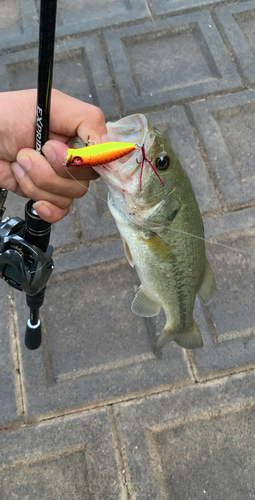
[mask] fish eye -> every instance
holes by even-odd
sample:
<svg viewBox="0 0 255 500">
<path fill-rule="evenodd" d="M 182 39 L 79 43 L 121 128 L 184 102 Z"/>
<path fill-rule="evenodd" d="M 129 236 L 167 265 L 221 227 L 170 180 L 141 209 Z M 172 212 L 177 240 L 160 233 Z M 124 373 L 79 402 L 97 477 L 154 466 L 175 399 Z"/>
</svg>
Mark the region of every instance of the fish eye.
<svg viewBox="0 0 255 500">
<path fill-rule="evenodd" d="M 170 164 L 170 158 L 164 153 L 162 153 L 157 157 L 156 162 L 156 167 L 157 169 L 162 171 L 167 170 Z"/>
<path fill-rule="evenodd" d="M 83 161 L 82 163 L 82 158 L 77 156 L 78 157 L 74 157 L 73 160 L 73 164 L 78 165 L 76 166 L 82 165 Z"/>
</svg>

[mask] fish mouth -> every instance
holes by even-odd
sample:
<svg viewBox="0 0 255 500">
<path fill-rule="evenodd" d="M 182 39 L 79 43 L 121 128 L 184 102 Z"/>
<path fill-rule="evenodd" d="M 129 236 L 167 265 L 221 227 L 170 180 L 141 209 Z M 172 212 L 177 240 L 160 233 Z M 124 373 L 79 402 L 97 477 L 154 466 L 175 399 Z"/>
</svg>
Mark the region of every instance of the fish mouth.
<svg viewBox="0 0 255 500">
<path fill-rule="evenodd" d="M 109 122 L 106 124 L 107 128 L 107 132 L 110 139 L 112 141 L 137 143 L 138 144 L 144 144 L 146 140 L 146 136 L 148 133 L 148 123 L 147 119 L 144 115 L 140 114 L 135 114 L 123 118 L 115 122 Z"/>
<path fill-rule="evenodd" d="M 108 136 L 111 141 L 116 142 L 132 143 L 138 145 L 137 149 L 126 156 L 110 163 L 105 166 L 94 167 L 96 171 L 100 174 L 104 172 L 111 175 L 111 182 L 116 182 L 117 185 L 118 183 L 117 177 L 122 182 L 129 181 L 137 172 L 141 166 L 137 161 L 140 154 L 140 149 L 139 145 L 144 146 L 145 150 L 149 150 L 154 141 L 155 137 L 153 130 L 149 126 L 147 118 L 141 114 L 135 114 L 123 118 L 115 122 L 110 122 L 106 123 Z"/>
</svg>

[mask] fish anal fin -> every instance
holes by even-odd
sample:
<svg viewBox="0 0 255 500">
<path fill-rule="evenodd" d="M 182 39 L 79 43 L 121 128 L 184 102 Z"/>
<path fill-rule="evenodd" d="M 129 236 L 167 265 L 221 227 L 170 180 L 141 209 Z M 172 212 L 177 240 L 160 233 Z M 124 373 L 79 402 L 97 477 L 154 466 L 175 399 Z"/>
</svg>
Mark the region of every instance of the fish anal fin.
<svg viewBox="0 0 255 500">
<path fill-rule="evenodd" d="M 134 261 L 128 245 L 125 239 L 123 237 L 122 239 L 124 247 L 125 255 L 131 267 L 134 267 Z"/>
<path fill-rule="evenodd" d="M 131 308 L 132 312 L 140 316 L 147 317 L 151 317 L 157 315 L 160 311 L 160 306 L 150 298 L 148 296 L 145 292 L 142 286 L 140 286 L 132 303 Z"/>
<path fill-rule="evenodd" d="M 158 339 L 156 345 L 156 353 L 169 342 L 174 340 L 177 344 L 186 349 L 192 349 L 199 348 L 203 347 L 203 342 L 201 334 L 197 325 L 194 320 L 192 327 L 188 329 L 181 333 L 177 333 L 172 330 L 168 328 L 164 329 Z"/>
<path fill-rule="evenodd" d="M 152 235 L 148 238 L 142 238 L 152 252 L 160 259 L 174 259 L 175 257 L 173 253 L 165 242 L 159 235 L 155 233 L 151 233 Z"/>
<path fill-rule="evenodd" d="M 211 266 L 208 260 L 206 258 L 206 263 L 204 276 L 203 281 L 199 290 L 197 294 L 199 298 L 204 304 L 208 304 L 212 299 L 216 288 L 216 284 L 214 274 L 212 270 Z"/>
</svg>

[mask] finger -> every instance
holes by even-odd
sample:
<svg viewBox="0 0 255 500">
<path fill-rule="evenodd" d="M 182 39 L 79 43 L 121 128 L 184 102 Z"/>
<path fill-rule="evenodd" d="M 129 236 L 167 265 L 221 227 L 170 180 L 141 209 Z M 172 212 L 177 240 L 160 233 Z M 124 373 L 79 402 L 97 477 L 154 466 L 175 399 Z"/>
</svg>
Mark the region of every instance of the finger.
<svg viewBox="0 0 255 500">
<path fill-rule="evenodd" d="M 35 185 L 31 179 L 27 174 L 23 168 L 15 161 L 12 165 L 12 170 L 19 185 L 21 189 L 25 196 L 35 201 L 44 200 L 52 203 L 62 209 L 65 209 L 71 205 L 73 198 L 52 193 L 45 190 Z"/>
<path fill-rule="evenodd" d="M 69 207 L 65 208 L 67 209 L 62 209 L 55 205 L 51 203 L 44 201 L 37 201 L 37 202 L 33 204 L 33 207 L 39 216 L 44 220 L 48 222 L 53 223 L 57 222 L 66 216 L 69 212 Z"/>
<path fill-rule="evenodd" d="M 86 141 L 89 134 L 90 138 L 100 144 L 102 135 L 107 133 L 104 115 L 101 109 L 97 107 L 66 95 L 59 91 L 53 89 L 52 94 L 50 124 L 50 130 L 64 136 L 73 137 L 78 134 L 82 139 Z"/>
<path fill-rule="evenodd" d="M 75 178 L 80 179 L 89 180 L 98 179 L 99 175 L 94 169 L 90 167 L 78 168 L 68 168 L 68 170 L 63 167 L 63 161 L 66 159 L 68 147 L 64 144 L 54 140 L 50 140 L 44 145 L 42 149 L 43 153 L 47 159 L 59 175 L 70 179 L 68 172 L 70 172 Z"/>
<path fill-rule="evenodd" d="M 67 179 L 60 176 L 58 174 L 44 156 L 31 149 L 24 149 L 19 152 L 17 156 L 17 163 L 23 168 L 35 187 L 48 193 L 49 194 L 71 198 L 80 198 L 85 194 L 89 181 L 87 180 L 82 180 L 80 185 L 74 180 L 69 178 Z M 42 198 L 51 201 L 53 199 Z M 28 182 L 28 187 L 31 186 Z M 39 199 L 42 199 L 41 195 Z"/>
<path fill-rule="evenodd" d="M 11 163 L 7 161 L 0 161 L 0 170 L 1 188 L 11 191 L 17 195 L 25 197 L 25 195 L 22 191 L 14 175 L 13 174 L 11 167 Z"/>
</svg>

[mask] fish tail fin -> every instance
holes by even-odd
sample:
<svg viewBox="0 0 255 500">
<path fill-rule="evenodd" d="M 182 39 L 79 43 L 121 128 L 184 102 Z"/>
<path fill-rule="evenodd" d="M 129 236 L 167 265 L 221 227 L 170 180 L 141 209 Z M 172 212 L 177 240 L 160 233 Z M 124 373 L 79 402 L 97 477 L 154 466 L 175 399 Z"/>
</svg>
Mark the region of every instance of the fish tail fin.
<svg viewBox="0 0 255 500">
<path fill-rule="evenodd" d="M 205 304 L 207 304 L 212 300 L 216 287 L 215 277 L 210 264 L 208 260 L 206 258 L 206 263 L 204 276 L 203 281 L 197 295 L 198 295 L 199 299 Z"/>
<path fill-rule="evenodd" d="M 195 321 L 193 321 L 193 324 L 191 328 L 182 333 L 176 335 L 174 339 L 177 344 L 186 349 L 190 349 L 201 348 L 203 347 L 203 342 L 201 334 L 197 325 Z"/>
<path fill-rule="evenodd" d="M 193 321 L 193 326 L 182 333 L 177 333 L 172 330 L 166 327 L 162 332 L 156 344 L 155 352 L 157 352 L 169 342 L 173 340 L 182 347 L 186 349 L 192 349 L 199 348 L 203 347 L 203 342 L 201 334 L 197 325 L 195 321 Z"/>
</svg>

